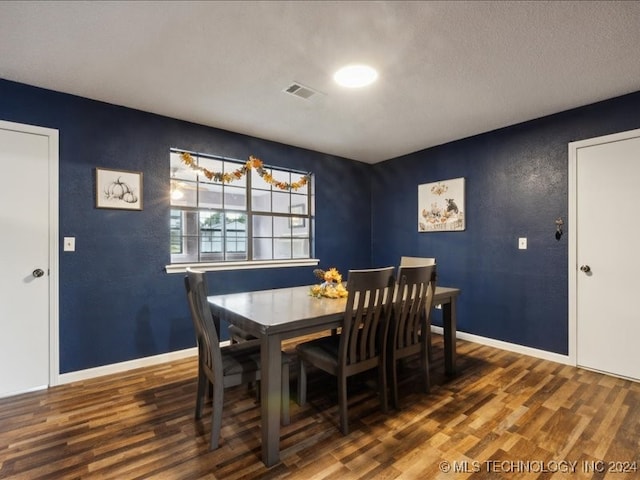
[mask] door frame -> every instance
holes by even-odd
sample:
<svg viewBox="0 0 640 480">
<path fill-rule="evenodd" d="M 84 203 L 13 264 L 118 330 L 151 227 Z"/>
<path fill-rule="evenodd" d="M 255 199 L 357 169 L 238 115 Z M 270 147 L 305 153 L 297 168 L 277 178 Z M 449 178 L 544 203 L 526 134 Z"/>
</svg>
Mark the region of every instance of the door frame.
<svg viewBox="0 0 640 480">
<path fill-rule="evenodd" d="M 6 130 L 44 136 L 48 138 L 49 176 L 49 193 L 48 197 L 49 203 L 49 227 L 48 231 L 49 273 L 48 277 L 49 283 L 49 370 L 49 386 L 59 385 L 59 131 L 55 129 L 11 122 L 0 120 L 0 128 Z"/>
<path fill-rule="evenodd" d="M 568 222 L 570 227 L 568 244 L 569 248 L 568 263 L 568 312 L 569 316 L 568 335 L 568 360 L 570 364 L 577 366 L 577 340 L 578 316 L 577 307 L 578 301 L 577 294 L 578 272 L 578 248 L 577 227 L 577 200 L 579 192 L 577 186 L 577 157 L 579 149 L 606 143 L 616 142 L 640 136 L 640 129 L 626 131 L 592 138 L 568 143 L 569 158 L 568 173 Z"/>
</svg>

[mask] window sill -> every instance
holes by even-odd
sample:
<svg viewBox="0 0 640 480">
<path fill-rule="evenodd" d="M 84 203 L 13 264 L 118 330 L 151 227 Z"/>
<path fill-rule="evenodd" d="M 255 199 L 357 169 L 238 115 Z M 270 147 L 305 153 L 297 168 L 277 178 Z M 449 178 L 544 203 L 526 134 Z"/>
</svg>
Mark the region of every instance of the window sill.
<svg viewBox="0 0 640 480">
<path fill-rule="evenodd" d="M 318 266 L 319 259 L 306 259 L 280 260 L 250 261 L 230 262 L 208 263 L 188 263 L 172 264 L 165 266 L 166 272 L 170 274 L 177 273 L 184 273 L 188 267 L 202 271 L 246 270 L 251 269 L 278 268 L 312 266 Z"/>
</svg>

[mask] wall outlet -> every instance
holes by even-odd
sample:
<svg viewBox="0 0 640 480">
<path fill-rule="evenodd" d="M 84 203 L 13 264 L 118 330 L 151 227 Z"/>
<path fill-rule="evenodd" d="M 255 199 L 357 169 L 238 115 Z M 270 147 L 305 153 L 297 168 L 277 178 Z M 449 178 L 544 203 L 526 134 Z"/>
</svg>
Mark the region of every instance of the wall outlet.
<svg viewBox="0 0 640 480">
<path fill-rule="evenodd" d="M 527 248 L 527 238 L 525 237 L 520 237 L 518 240 L 518 248 L 524 250 L 528 249 Z"/>
<path fill-rule="evenodd" d="M 71 252 L 75 251 L 75 237 L 64 237 L 64 239 L 63 243 L 64 247 L 63 246 L 64 251 L 71 251 Z"/>
</svg>

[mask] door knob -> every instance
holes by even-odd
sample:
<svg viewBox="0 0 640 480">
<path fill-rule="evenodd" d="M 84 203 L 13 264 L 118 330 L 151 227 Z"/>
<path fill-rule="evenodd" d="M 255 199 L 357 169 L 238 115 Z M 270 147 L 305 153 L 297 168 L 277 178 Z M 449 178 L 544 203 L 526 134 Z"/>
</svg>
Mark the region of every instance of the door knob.
<svg viewBox="0 0 640 480">
<path fill-rule="evenodd" d="M 580 268 L 581 271 L 585 273 L 589 273 L 591 270 L 589 265 L 582 265 Z"/>
<path fill-rule="evenodd" d="M 35 269 L 32 273 L 33 276 L 37 278 L 41 277 L 44 275 L 44 271 L 43 270 L 38 268 L 39 269 Z"/>
</svg>

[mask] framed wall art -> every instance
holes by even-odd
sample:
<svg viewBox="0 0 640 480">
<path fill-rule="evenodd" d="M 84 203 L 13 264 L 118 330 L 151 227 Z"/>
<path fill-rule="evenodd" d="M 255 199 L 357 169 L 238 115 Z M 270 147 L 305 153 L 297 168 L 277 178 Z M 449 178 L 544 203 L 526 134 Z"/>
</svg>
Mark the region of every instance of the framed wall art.
<svg viewBox="0 0 640 480">
<path fill-rule="evenodd" d="M 465 179 L 461 177 L 453 179 L 418 185 L 418 232 L 465 231 Z"/>
<path fill-rule="evenodd" d="M 95 172 L 96 186 L 96 207 L 100 208 L 134 210 L 142 210 L 143 202 L 142 194 L 143 192 L 143 173 L 139 172 L 101 168 L 96 168 Z"/>
</svg>

